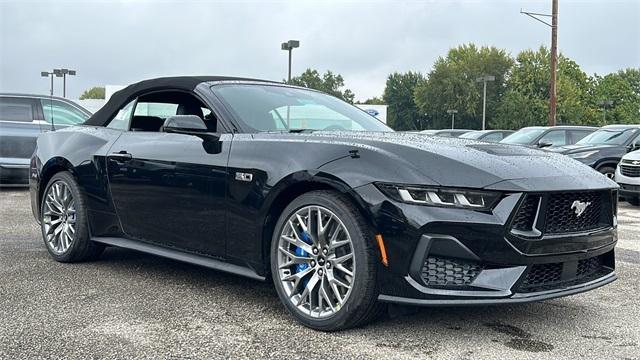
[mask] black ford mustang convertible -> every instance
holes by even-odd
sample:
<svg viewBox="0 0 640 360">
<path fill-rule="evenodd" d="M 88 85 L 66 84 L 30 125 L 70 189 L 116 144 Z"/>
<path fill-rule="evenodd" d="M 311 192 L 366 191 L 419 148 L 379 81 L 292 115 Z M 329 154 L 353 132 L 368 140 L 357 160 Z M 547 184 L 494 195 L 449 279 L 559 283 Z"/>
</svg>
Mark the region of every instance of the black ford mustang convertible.
<svg viewBox="0 0 640 360">
<path fill-rule="evenodd" d="M 106 246 L 120 246 L 262 280 L 272 278 L 279 297 L 290 313 L 307 326 L 323 330 L 338 330 L 366 323 L 382 312 L 386 303 L 425 305 L 453 305 L 517 303 L 542 300 L 584 292 L 614 281 L 614 246 L 616 242 L 617 184 L 569 157 L 508 145 L 394 132 L 369 114 L 321 92 L 265 81 L 216 77 L 177 77 L 143 81 L 119 91 L 83 125 L 40 135 L 31 163 L 30 180 L 32 207 L 50 255 L 59 262 L 75 262 L 96 258 Z"/>
</svg>

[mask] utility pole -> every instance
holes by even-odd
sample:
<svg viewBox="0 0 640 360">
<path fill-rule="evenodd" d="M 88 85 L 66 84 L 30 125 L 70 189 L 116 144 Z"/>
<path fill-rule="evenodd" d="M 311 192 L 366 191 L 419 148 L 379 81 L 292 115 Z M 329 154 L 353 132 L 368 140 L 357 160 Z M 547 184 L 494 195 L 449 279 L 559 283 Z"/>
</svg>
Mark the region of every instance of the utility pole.
<svg viewBox="0 0 640 360">
<path fill-rule="evenodd" d="M 455 109 L 451 109 L 447 110 L 447 113 L 451 115 L 451 129 L 455 129 L 455 114 L 456 114 L 459 112 Z"/>
<path fill-rule="evenodd" d="M 300 43 L 298 40 L 290 40 L 281 44 L 281 49 L 287 51 L 288 51 L 288 83 L 290 83 L 291 79 L 292 57 L 292 50 L 299 47 Z"/>
<path fill-rule="evenodd" d="M 489 75 L 484 75 L 484 76 L 476 78 L 476 82 L 482 82 L 483 84 L 483 103 L 482 124 L 482 130 L 485 130 L 486 126 L 486 96 L 487 82 L 490 81 L 495 81 L 495 76 Z"/>
<path fill-rule="evenodd" d="M 550 63 L 551 70 L 550 89 L 550 101 L 549 122 L 549 126 L 556 126 L 557 95 L 556 76 L 557 70 L 557 38 L 558 4 L 558 0 L 552 0 L 552 31 Z"/>
<path fill-rule="evenodd" d="M 547 14 L 528 12 L 521 10 L 520 12 L 550 27 L 552 31 L 551 37 L 550 62 L 550 92 L 549 115 L 549 126 L 556 126 L 557 102 L 557 88 L 556 84 L 557 74 L 557 41 L 558 19 L 558 0 L 552 0 L 552 15 Z M 551 17 L 551 24 L 543 20 L 539 17 Z"/>
</svg>

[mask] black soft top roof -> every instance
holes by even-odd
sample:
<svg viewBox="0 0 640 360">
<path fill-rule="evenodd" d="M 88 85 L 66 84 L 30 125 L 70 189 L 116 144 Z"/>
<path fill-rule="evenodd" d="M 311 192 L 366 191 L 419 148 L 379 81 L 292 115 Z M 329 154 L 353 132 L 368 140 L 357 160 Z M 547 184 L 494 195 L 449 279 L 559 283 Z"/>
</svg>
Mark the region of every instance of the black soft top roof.
<svg viewBox="0 0 640 360">
<path fill-rule="evenodd" d="M 167 77 L 145 80 L 130 85 L 121 90 L 114 93 L 106 104 L 92 116 L 83 123 L 86 125 L 99 126 L 103 126 L 116 115 L 120 108 L 144 92 L 171 89 L 190 91 L 194 90 L 197 85 L 204 82 L 215 81 L 255 81 L 270 82 L 268 81 L 255 79 L 234 77 L 216 76 L 181 76 L 179 77 Z"/>
</svg>

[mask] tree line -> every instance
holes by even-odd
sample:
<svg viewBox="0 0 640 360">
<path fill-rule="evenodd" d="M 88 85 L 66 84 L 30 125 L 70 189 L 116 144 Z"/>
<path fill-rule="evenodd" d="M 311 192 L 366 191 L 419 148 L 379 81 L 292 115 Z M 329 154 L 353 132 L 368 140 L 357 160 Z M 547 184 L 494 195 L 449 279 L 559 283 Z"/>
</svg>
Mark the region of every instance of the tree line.
<svg viewBox="0 0 640 360">
<path fill-rule="evenodd" d="M 486 75 L 495 76 L 495 81 L 487 82 L 487 103 L 486 116 L 488 129 L 517 129 L 527 126 L 544 125 L 548 124 L 549 88 L 549 72 L 550 51 L 544 46 L 536 50 L 524 50 L 513 57 L 505 50 L 494 47 L 478 47 L 473 44 L 464 44 L 449 50 L 446 56 L 438 58 L 429 72 L 425 74 L 418 72 L 393 73 L 388 76 L 383 96 L 366 99 L 365 104 L 388 104 L 387 123 L 396 130 L 414 130 L 447 128 L 451 126 L 451 118 L 446 110 L 456 110 L 456 128 L 480 129 L 482 119 L 482 83 L 475 82 L 478 77 Z M 615 123 L 627 124 L 640 123 L 640 68 L 630 68 L 602 76 L 597 74 L 587 75 L 576 62 L 560 53 L 558 60 L 557 85 L 558 102 L 557 107 L 557 124 L 564 124 L 600 126 Z M 342 90 L 345 81 L 341 75 L 328 71 L 322 76 L 316 70 L 308 69 L 301 75 L 292 79 L 290 83 L 323 91 L 352 103 L 356 95 L 349 89 Z"/>
</svg>

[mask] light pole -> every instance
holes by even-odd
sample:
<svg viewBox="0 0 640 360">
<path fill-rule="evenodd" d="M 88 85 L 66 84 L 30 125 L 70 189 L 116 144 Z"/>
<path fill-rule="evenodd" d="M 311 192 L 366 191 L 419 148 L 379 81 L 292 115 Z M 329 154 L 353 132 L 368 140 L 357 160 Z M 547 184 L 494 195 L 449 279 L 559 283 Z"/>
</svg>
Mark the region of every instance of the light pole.
<svg viewBox="0 0 640 360">
<path fill-rule="evenodd" d="M 55 74 L 54 72 L 42 71 L 41 74 L 42 77 L 50 77 L 50 96 L 53 96 L 53 78 Z"/>
<path fill-rule="evenodd" d="M 483 84 L 483 103 L 482 124 L 482 130 L 485 130 L 486 124 L 486 96 L 487 82 L 490 81 L 495 81 L 495 76 L 489 75 L 484 75 L 484 76 L 476 78 L 476 82 L 482 82 Z"/>
<path fill-rule="evenodd" d="M 300 43 L 298 40 L 288 40 L 288 41 L 281 44 L 281 49 L 287 51 L 288 51 L 288 82 L 292 81 L 291 80 L 291 74 L 292 54 L 292 50 L 299 47 Z"/>
<path fill-rule="evenodd" d="M 451 109 L 447 110 L 447 113 L 451 115 L 451 129 L 454 129 L 455 119 L 455 114 L 459 113 L 458 112 L 458 111 L 454 109 Z"/>
<path fill-rule="evenodd" d="M 603 108 L 603 120 L 606 126 L 606 115 L 607 109 L 612 107 L 613 103 L 613 101 L 609 100 L 598 101 L 598 105 Z"/>
<path fill-rule="evenodd" d="M 58 77 L 63 77 L 63 97 L 66 97 L 66 76 L 68 75 L 73 76 L 77 75 L 75 70 L 66 69 L 62 68 L 64 69 L 55 69 L 53 70 L 54 74 Z"/>
</svg>

